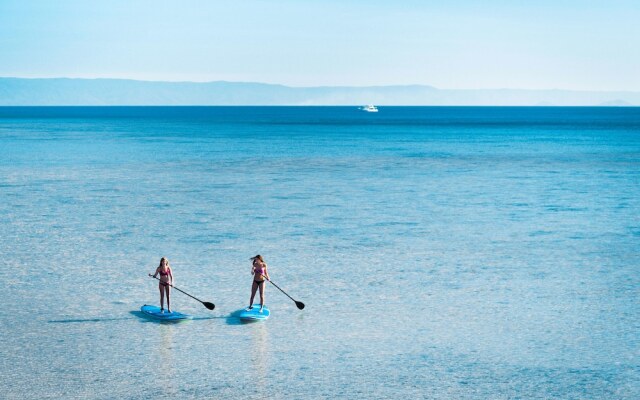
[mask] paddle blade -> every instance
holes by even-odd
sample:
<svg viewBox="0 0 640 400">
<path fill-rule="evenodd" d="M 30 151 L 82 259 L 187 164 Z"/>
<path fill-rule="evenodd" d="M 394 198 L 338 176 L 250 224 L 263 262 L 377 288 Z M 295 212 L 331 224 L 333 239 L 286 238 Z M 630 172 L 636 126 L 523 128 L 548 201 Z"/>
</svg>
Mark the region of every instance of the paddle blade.
<svg viewBox="0 0 640 400">
<path fill-rule="evenodd" d="M 305 307 L 304 303 L 303 303 L 299 301 L 295 301 L 297 308 L 301 310 L 305 308 Z"/>
<path fill-rule="evenodd" d="M 213 303 L 207 302 L 203 302 L 203 304 L 207 309 L 212 310 L 216 307 L 215 306 Z"/>
</svg>

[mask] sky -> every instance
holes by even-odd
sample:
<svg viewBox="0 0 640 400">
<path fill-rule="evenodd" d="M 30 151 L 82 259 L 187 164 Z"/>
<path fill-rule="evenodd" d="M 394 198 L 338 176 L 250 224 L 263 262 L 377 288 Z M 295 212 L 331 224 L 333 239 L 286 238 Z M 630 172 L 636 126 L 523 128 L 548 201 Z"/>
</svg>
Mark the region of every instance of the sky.
<svg viewBox="0 0 640 400">
<path fill-rule="evenodd" d="M 42 78 L 46 77 L 113 78 L 171 81 L 229 81 L 273 83 L 299 87 L 320 86 L 428 85 L 443 89 L 554 89 L 640 92 L 640 1 L 540 0 L 429 1 L 287 0 L 177 0 L 173 1 L 153 0 L 0 0 L 0 77 Z"/>
</svg>

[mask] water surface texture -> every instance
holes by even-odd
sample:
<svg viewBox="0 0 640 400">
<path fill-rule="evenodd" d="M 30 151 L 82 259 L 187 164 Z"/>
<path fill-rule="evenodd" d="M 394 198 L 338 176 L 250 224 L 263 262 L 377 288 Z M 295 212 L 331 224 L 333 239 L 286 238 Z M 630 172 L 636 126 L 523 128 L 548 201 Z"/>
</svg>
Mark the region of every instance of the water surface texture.
<svg viewBox="0 0 640 400">
<path fill-rule="evenodd" d="M 350 107 L 197 107 L 35 108 L 0 108 L 0 255 L 1 307 L 0 386 L 5 399 L 91 398 L 100 399 L 236 399 L 431 398 L 496 399 L 635 399 L 640 398 L 640 108 L 514 108 L 382 107 L 376 115 Z M 159 303 L 157 283 L 148 277 L 163 255 L 170 259 L 178 287 L 217 306 L 214 311 L 174 290 L 172 308 L 194 315 L 194 321 L 170 325 L 143 319 L 139 306 Z M 251 281 L 249 256 L 263 254 L 274 282 L 307 307 L 302 311 L 274 286 L 267 286 L 267 302 L 273 314 L 265 323 L 241 324 L 234 314 L 248 304 Z"/>
</svg>

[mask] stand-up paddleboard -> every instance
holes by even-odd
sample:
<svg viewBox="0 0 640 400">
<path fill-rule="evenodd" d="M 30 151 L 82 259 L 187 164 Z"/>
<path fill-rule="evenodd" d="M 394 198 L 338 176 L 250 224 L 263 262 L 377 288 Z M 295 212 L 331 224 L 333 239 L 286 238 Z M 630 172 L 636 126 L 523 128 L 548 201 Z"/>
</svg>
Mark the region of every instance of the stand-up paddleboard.
<svg viewBox="0 0 640 400">
<path fill-rule="evenodd" d="M 267 306 L 263 306 L 262 312 L 260 312 L 260 304 L 254 304 L 252 310 L 243 309 L 238 315 L 239 318 L 244 321 L 259 321 L 266 320 L 270 315 L 270 311 Z"/>
<path fill-rule="evenodd" d="M 179 312 L 173 311 L 169 314 L 166 309 L 162 314 L 160 307 L 149 305 L 143 305 L 140 310 L 146 315 L 152 318 L 162 321 L 176 322 L 194 319 L 191 315 L 184 314 Z"/>
</svg>

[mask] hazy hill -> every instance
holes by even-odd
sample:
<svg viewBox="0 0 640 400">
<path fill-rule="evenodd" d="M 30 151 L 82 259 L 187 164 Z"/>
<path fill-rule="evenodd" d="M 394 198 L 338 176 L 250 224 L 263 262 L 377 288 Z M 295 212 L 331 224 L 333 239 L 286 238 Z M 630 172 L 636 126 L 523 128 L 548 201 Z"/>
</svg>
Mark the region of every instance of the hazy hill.
<svg viewBox="0 0 640 400">
<path fill-rule="evenodd" d="M 361 105 L 365 104 L 388 105 L 521 105 L 529 106 L 542 105 L 570 106 L 605 105 L 611 106 L 640 105 L 640 92 L 599 92 L 556 90 L 519 90 L 507 89 L 485 90 L 445 90 L 423 85 L 355 87 L 291 87 L 280 85 L 257 83 L 225 82 L 224 81 L 203 83 L 187 82 L 160 82 L 114 79 L 72 79 L 62 78 L 42 79 L 0 78 L 0 105 L 10 106 L 19 105 Z"/>
</svg>

